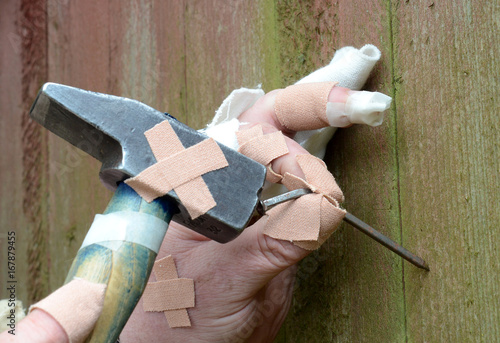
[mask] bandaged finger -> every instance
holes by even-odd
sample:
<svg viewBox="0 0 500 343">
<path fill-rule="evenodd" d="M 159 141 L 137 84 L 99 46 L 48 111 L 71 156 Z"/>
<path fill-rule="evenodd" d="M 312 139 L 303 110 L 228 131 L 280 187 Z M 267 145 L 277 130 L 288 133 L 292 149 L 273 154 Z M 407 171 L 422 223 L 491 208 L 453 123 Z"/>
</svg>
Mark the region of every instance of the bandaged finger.
<svg viewBox="0 0 500 343">
<path fill-rule="evenodd" d="M 392 100 L 390 97 L 378 92 L 358 91 L 348 91 L 347 102 L 328 102 L 326 106 L 326 116 L 330 125 L 336 127 L 344 127 L 353 124 L 364 124 L 372 126 L 378 126 L 382 124 L 384 116 L 383 112 L 389 108 Z"/>
<path fill-rule="evenodd" d="M 301 197 L 297 199 L 280 204 L 268 211 L 269 218 L 263 233 L 276 239 L 286 240 L 307 250 L 315 250 L 321 246 L 340 224 L 346 212 L 338 204 L 343 201 L 343 195 L 334 178 L 328 171 L 323 161 L 311 155 L 298 155 L 296 159 L 306 178 L 301 178 L 286 172 L 281 181 L 289 190 L 304 188 L 312 189 L 313 193 Z"/>
<path fill-rule="evenodd" d="M 365 124 L 373 126 L 381 125 L 383 118 L 383 112 L 390 107 L 391 98 L 381 93 L 364 91 L 360 92 L 347 90 L 347 98 L 340 102 L 333 102 L 329 100 L 332 89 L 338 84 L 335 82 L 324 82 L 320 83 L 314 83 L 298 84 L 290 86 L 281 91 L 277 94 L 274 108 L 276 116 L 281 125 L 292 131 L 297 131 L 314 130 L 330 126 L 337 127 L 344 127 L 354 124 Z"/>
<path fill-rule="evenodd" d="M 248 129 L 236 132 L 239 145 L 240 145 L 238 151 L 244 155 L 266 166 L 268 170 L 266 177 L 267 180 L 274 183 L 280 181 L 281 177 L 271 169 L 271 162 L 277 158 L 286 155 L 289 151 L 284 137 L 280 130 L 264 135 L 262 125 L 257 125 Z"/>
<path fill-rule="evenodd" d="M 103 309 L 104 298 L 106 288 L 106 284 L 99 284 L 80 279 L 74 279 L 51 294 L 39 302 L 31 306 L 29 311 L 36 309 L 42 310 L 50 315 L 59 323 L 66 333 L 70 343 L 78 343 L 83 342 L 93 329 Z"/>
</svg>

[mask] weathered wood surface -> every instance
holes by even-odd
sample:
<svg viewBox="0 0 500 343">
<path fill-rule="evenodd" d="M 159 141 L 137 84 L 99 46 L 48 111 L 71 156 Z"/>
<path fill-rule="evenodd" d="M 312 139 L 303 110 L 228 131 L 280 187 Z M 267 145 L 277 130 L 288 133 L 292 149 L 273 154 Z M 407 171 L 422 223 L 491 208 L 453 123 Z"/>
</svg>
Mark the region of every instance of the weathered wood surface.
<svg viewBox="0 0 500 343">
<path fill-rule="evenodd" d="M 277 342 L 493 342 L 500 335 L 500 300 L 499 233 L 500 219 L 498 65 L 500 3 L 493 1 L 286 1 L 282 0 L 236 1 L 125 1 L 12 0 L 0 2 L 0 138 L 2 150 L 0 157 L 0 251 L 6 251 L 6 231 L 17 231 L 17 296 L 28 304 L 61 285 L 95 213 L 102 213 L 111 194 L 101 186 L 97 176 L 100 164 L 26 120 L 26 113 L 40 85 L 47 80 L 134 98 L 172 114 L 195 128 L 203 127 L 225 96 L 234 88 L 262 85 L 265 90 L 285 86 L 330 60 L 335 50 L 345 45 L 361 46 L 373 42 L 384 54 L 366 88 L 391 94 L 395 101 L 382 126 L 375 128 L 355 127 L 337 132 L 329 147 L 327 161 L 347 197 L 344 207 L 429 261 L 431 273 L 422 272 L 345 224 L 322 248 L 301 263 L 293 306 Z M 6 253 L 0 257 L 0 297 L 6 297 Z"/>
<path fill-rule="evenodd" d="M 484 1 L 457 1 L 441 3 L 413 2 L 394 7 L 394 44 L 395 48 L 394 68 L 396 76 L 396 107 L 402 239 L 407 246 L 420 252 L 432 263 L 433 273 L 424 276 L 406 267 L 403 276 L 407 314 L 407 335 L 411 341 L 496 341 L 500 335 L 500 198 L 499 76 L 500 66 L 497 56 L 500 51 L 499 21 L 500 3 Z"/>
<path fill-rule="evenodd" d="M 303 262 L 298 275 L 298 288 L 295 294 L 295 301 L 282 333 L 282 342 L 342 341 L 347 342 L 403 342 L 405 338 L 405 309 L 401 259 L 345 223 L 322 248 Z M 383 1 L 372 0 L 360 2 L 320 2 L 280 1 L 277 6 L 281 55 L 284 65 L 282 71 L 283 81 L 290 83 L 318 67 L 329 62 L 336 49 L 346 45 L 360 47 L 367 43 L 375 44 L 382 52 L 382 59 L 377 66 L 366 88 L 392 94 L 392 85 L 390 12 Z M 384 125 L 374 128 L 357 126 L 346 130 L 339 130 L 331 143 L 325 159 L 346 196 L 345 208 L 395 240 L 400 240 L 395 133 L 393 116 L 388 112 Z"/>
<path fill-rule="evenodd" d="M 48 292 L 47 281 L 49 277 L 46 249 L 49 244 L 46 195 L 47 191 L 48 162 L 47 155 L 47 133 L 29 119 L 27 112 L 37 90 L 47 77 L 46 63 L 47 45 L 45 30 L 46 19 L 45 2 L 31 3 L 24 1 L 7 1 L 0 4 L 1 45 L 0 76 L 0 106 L 2 113 L 0 117 L 0 137 L 2 152 L 0 159 L 0 173 L 1 249 L 2 253 L 0 279 L 2 286 L 2 297 L 6 296 L 7 268 L 7 232 L 12 231 L 16 233 L 15 275 L 19 281 L 16 287 L 16 294 L 23 300 L 39 298 Z"/>
</svg>

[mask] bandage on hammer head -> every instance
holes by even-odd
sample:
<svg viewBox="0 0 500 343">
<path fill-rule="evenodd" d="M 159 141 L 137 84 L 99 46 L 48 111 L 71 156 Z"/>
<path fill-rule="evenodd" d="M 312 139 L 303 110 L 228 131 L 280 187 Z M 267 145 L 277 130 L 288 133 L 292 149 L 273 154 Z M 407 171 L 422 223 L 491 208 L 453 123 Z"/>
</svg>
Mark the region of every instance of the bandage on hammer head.
<svg viewBox="0 0 500 343">
<path fill-rule="evenodd" d="M 201 176 L 212 171 L 228 167 L 228 163 L 218 144 L 211 138 L 185 149 L 167 119 L 144 133 L 158 162 L 144 170 L 138 175 L 125 181 L 130 186 L 142 197 L 149 202 L 174 190 L 183 205 L 189 213 L 192 219 L 197 218 L 216 206 L 216 203 L 206 184 Z M 191 164 L 191 161 L 197 161 L 189 168 L 185 167 Z"/>
<path fill-rule="evenodd" d="M 115 189 L 118 183 L 130 177 L 134 177 L 157 162 L 144 133 L 163 121 L 168 120 L 179 140 L 186 149 L 208 139 L 208 137 L 192 129 L 169 116 L 135 100 L 105 94 L 101 94 L 59 84 L 47 83 L 41 89 L 30 111 L 31 117 L 54 133 L 102 162 L 100 177 L 107 188 Z M 225 242 L 235 238 L 246 226 L 251 218 L 258 203 L 260 192 L 265 180 L 266 170 L 264 166 L 223 145 L 218 145 L 228 163 L 227 167 L 203 174 L 201 177 L 215 200 L 216 206 L 193 220 L 174 189 L 161 198 L 176 203 L 180 211 L 172 219 L 216 241 Z M 191 168 L 187 163 L 186 168 Z"/>
</svg>

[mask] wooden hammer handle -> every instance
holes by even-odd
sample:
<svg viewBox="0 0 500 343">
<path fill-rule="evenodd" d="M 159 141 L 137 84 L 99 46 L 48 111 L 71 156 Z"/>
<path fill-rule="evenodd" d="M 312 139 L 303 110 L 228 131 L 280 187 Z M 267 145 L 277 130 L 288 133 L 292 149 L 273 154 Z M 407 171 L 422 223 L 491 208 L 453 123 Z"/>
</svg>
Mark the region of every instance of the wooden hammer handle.
<svg viewBox="0 0 500 343">
<path fill-rule="evenodd" d="M 79 250 L 67 276 L 65 283 L 70 282 L 75 277 L 84 279 L 92 282 L 107 284 L 103 310 L 92 332 L 85 342 L 108 342 L 112 343 L 116 341 L 143 293 L 151 272 L 157 253 L 137 243 L 124 241 L 118 243 L 112 248 L 99 244 L 91 244 Z M 132 211 L 146 213 L 155 216 L 168 224 L 173 214 L 177 211 L 176 207 L 160 199 L 147 203 L 128 186 L 122 182 L 118 187 L 104 214 L 123 211 Z"/>
</svg>

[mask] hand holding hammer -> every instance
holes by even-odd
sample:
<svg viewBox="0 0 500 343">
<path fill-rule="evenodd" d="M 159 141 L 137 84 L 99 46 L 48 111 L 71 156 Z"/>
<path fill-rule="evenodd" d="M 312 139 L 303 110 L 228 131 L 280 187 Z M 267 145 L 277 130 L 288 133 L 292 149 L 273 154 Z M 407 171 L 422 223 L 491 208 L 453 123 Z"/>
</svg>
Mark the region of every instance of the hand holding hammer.
<svg viewBox="0 0 500 343">
<path fill-rule="evenodd" d="M 206 173 L 201 176 L 216 203 L 215 207 L 193 220 L 174 189 L 152 202 L 147 202 L 123 181 L 140 173 L 157 162 L 144 133 L 163 121 L 168 121 L 181 143 L 186 149 L 209 138 L 170 117 L 137 101 L 83 90 L 58 84 L 48 83 L 43 86 L 31 109 L 31 116 L 51 131 L 102 162 L 100 178 L 107 187 L 116 191 L 103 216 L 97 216 L 72 265 L 66 279 L 66 284 L 77 278 L 106 286 L 103 309 L 88 341 L 93 342 L 114 342 L 118 337 L 144 290 L 159 248 L 172 218 L 211 239 L 224 243 L 236 238 L 247 225 L 259 201 L 259 194 L 265 178 L 265 168 L 256 162 L 223 145 L 219 146 L 227 162 L 227 167 Z M 170 170 L 163 170 L 167 175 Z"/>
<path fill-rule="evenodd" d="M 199 326 L 191 330 L 167 331 L 172 341 L 207 339 L 219 340 L 224 336 L 226 340 L 245 339 L 251 334 L 253 338 L 262 340 L 274 336 L 288 308 L 296 262 L 305 256 L 308 252 L 285 241 L 278 241 L 262 234 L 265 218 L 245 231 L 241 238 L 222 246 L 180 225 L 172 225 L 159 252 L 159 258 L 168 253 L 180 256 L 178 267 L 180 274 L 187 274 L 199 281 L 197 285 L 197 307 L 190 312 Z M 80 134 L 76 140 L 71 140 L 71 135 L 59 126 L 58 122 L 67 120 L 68 113 L 78 113 L 78 106 L 69 108 L 64 102 L 40 101 L 41 106 L 55 113 L 55 120 L 48 120 L 41 114 L 42 121 L 64 138 L 88 152 L 103 162 L 101 177 L 107 186 L 113 188 L 119 184 L 116 194 L 105 213 L 113 213 L 137 209 L 165 221 L 169 220 L 173 213 L 180 217 L 179 222 L 189 225 L 189 219 L 184 219 L 187 213 L 174 193 L 150 204 L 141 199 L 119 181 L 138 173 L 125 170 L 122 162 L 130 143 L 126 140 L 115 140 L 116 133 L 98 137 L 92 129 L 102 129 L 102 122 L 87 124 L 87 119 L 77 118 L 75 127 L 69 130 Z M 159 336 L 166 339 L 164 318 L 153 313 L 146 314 L 138 307 L 123 337 L 132 341 L 157 341 Z M 106 256 L 93 245 L 100 245 L 114 252 L 123 247 L 101 242 L 84 246 L 77 257 L 68 277 L 79 275 L 87 277 L 99 274 L 98 280 L 105 279 L 107 273 L 113 276 L 106 268 L 91 270 L 85 268 L 95 256 Z M 192 224 L 206 236 L 224 241 L 231 240 L 241 231 L 241 227 L 224 218 L 208 214 L 209 218 Z M 113 330 L 115 325 L 121 325 L 117 312 L 128 311 L 130 305 L 123 306 L 106 294 L 106 299 L 115 313 L 101 318 L 92 335 L 94 341 L 112 341 L 110 336 L 98 336 L 99 327 Z M 115 152 L 121 149 L 123 158 L 105 162 L 105 152 Z M 264 100 L 251 108 L 257 113 L 266 113 L 268 109 Z M 139 284 L 140 277 L 123 288 L 117 287 L 118 293 L 134 288 L 134 284 Z M 136 256 L 141 247 L 135 246 L 121 252 Z M 150 249 L 138 263 L 149 264 L 152 256 Z M 250 199 L 253 204 L 252 213 L 258 200 L 252 188 Z M 105 112 L 121 113 L 122 107 L 110 109 L 103 106 Z M 301 150 L 292 142 L 287 142 L 291 152 Z M 136 270 L 143 275 L 150 274 L 146 268 Z M 90 97 L 85 97 L 81 106 L 88 105 Z M 122 268 L 124 275 L 130 275 L 130 269 Z M 94 266 L 111 265 L 101 261 Z M 86 95 L 110 97 L 88 92 Z M 175 128 L 182 141 L 181 130 Z M 211 223 L 203 228 L 202 223 L 207 221 Z M 89 142 L 88 137 L 98 138 Z M 146 168 L 151 164 L 146 163 L 142 166 Z M 267 320 L 277 318 L 277 322 Z M 133 289 L 132 294 L 139 293 Z M 98 149 L 91 148 L 92 144 Z M 214 237 L 214 230 L 218 236 Z"/>
</svg>

